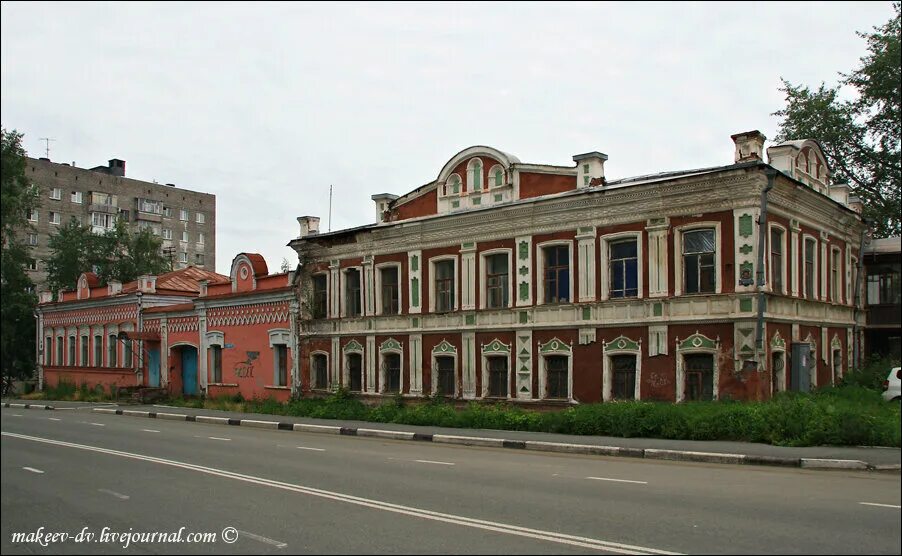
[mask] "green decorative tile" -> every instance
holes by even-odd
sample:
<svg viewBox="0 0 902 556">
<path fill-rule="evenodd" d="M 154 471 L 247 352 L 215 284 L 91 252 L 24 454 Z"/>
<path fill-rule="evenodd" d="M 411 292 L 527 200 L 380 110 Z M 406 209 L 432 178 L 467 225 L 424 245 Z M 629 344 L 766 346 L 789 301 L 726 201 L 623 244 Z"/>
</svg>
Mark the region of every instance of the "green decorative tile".
<svg viewBox="0 0 902 556">
<path fill-rule="evenodd" d="M 525 311 L 521 311 L 519 314 L 519 323 L 524 324 L 528 323 L 528 313 Z"/>
<path fill-rule="evenodd" d="M 501 202 L 503 199 L 503 195 L 501 194 L 495 194 L 494 197 L 494 201 L 497 202 Z"/>
<path fill-rule="evenodd" d="M 465 321 L 466 325 L 475 325 L 476 321 L 476 319 L 475 315 L 470 314 L 465 316 Z"/>
<path fill-rule="evenodd" d="M 662 316 L 663 314 L 663 304 L 661 303 L 654 303 L 653 306 L 653 315 L 656 316 Z"/>
<path fill-rule="evenodd" d="M 411 305 L 415 307 L 419 307 L 420 303 L 419 301 L 420 297 L 419 286 L 419 279 L 415 277 L 411 279 Z"/>
<path fill-rule="evenodd" d="M 751 312 L 753 309 L 753 302 L 751 298 L 741 298 L 740 301 L 740 311 L 745 312 Z"/>
<path fill-rule="evenodd" d="M 591 318 L 591 308 L 587 306 L 583 307 L 582 308 L 582 319 L 585 320 L 590 320 Z"/>
<path fill-rule="evenodd" d="M 519 245 L 519 259 L 524 260 L 528 258 L 529 252 L 529 245 L 527 241 L 521 241 Z"/>
<path fill-rule="evenodd" d="M 753 232 L 753 217 L 749 214 L 745 214 L 739 217 L 739 235 L 742 237 L 748 237 L 752 236 Z"/>
<path fill-rule="evenodd" d="M 418 271 L 418 264 L 419 256 L 415 255 L 411 257 L 411 261 L 410 266 L 411 264 L 411 270 L 415 272 Z"/>
<path fill-rule="evenodd" d="M 748 244 L 744 244 L 739 250 L 743 255 L 747 255 L 753 251 L 753 247 L 752 246 Z"/>
</svg>

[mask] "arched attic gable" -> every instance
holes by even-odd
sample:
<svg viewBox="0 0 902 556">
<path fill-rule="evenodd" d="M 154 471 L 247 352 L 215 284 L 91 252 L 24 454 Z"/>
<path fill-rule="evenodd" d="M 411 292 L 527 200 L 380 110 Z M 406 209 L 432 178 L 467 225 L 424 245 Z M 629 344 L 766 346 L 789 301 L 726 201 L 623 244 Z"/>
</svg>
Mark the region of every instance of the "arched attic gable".
<svg viewBox="0 0 902 556">
<path fill-rule="evenodd" d="M 256 278 L 268 275 L 268 268 L 264 258 L 260 255 L 255 253 L 241 253 L 233 259 L 230 272 L 230 277 L 232 284 L 232 292 L 238 292 L 251 291 L 256 289 Z"/>
<path fill-rule="evenodd" d="M 811 139 L 786 141 L 767 149 L 769 164 L 777 169 L 794 178 L 807 184 L 814 189 L 826 195 L 829 194 L 831 182 L 831 169 L 822 147 L 818 141 Z"/>
</svg>

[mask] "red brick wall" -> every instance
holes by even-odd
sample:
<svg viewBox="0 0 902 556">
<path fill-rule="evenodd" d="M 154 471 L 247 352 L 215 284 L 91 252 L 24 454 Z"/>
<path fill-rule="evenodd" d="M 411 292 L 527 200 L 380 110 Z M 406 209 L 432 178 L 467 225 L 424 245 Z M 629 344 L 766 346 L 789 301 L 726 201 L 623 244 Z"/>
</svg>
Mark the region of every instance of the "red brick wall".
<svg viewBox="0 0 902 556">
<path fill-rule="evenodd" d="M 416 198 L 395 207 L 391 219 L 395 221 L 438 214 L 437 213 L 437 191 L 434 189 Z"/>
<path fill-rule="evenodd" d="M 521 172 L 519 174 L 519 198 L 523 199 L 574 190 L 576 189 L 576 177 L 572 176 Z"/>
<path fill-rule="evenodd" d="M 136 375 L 132 370 L 120 369 L 102 369 L 82 367 L 52 367 L 44 366 L 44 382 L 49 386 L 57 386 L 61 380 L 80 386 L 82 384 L 87 384 L 88 388 L 93 388 L 99 384 L 103 386 L 106 392 L 110 392 L 110 387 L 114 385 L 118 387 L 134 386 L 138 385 Z"/>
</svg>

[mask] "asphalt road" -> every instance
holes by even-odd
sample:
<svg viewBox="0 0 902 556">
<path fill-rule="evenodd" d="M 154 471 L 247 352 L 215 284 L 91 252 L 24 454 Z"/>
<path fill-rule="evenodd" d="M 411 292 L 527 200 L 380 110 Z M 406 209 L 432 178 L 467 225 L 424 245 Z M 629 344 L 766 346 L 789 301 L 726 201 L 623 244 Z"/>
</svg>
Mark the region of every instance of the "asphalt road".
<svg viewBox="0 0 902 556">
<path fill-rule="evenodd" d="M 3 409 L 0 455 L 2 553 L 530 553 L 660 553 L 899 554 L 902 550 L 900 474 L 750 467 L 538 453 L 132 418 L 72 410 L 53 411 Z M 100 537 L 106 527 L 107 533 L 181 533 L 216 533 L 214 542 L 179 543 L 137 539 L 129 542 Z M 94 533 L 91 542 L 57 539 L 46 546 L 13 538 L 15 533 L 35 533 L 43 526 L 42 533 Z M 237 530 L 237 541 L 230 544 L 232 529 Z"/>
</svg>

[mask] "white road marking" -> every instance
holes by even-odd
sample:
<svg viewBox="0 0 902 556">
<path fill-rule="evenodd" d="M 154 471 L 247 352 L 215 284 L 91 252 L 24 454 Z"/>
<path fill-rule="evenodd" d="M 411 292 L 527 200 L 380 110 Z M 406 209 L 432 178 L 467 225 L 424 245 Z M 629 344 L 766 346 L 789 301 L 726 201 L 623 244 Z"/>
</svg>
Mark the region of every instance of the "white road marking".
<svg viewBox="0 0 902 556">
<path fill-rule="evenodd" d="M 90 425 L 96 426 L 100 426 L 102 427 L 106 425 L 104 424 L 91 422 Z"/>
<path fill-rule="evenodd" d="M 44 474 L 44 471 L 30 467 L 23 467 L 22 469 L 33 473 L 40 474 Z"/>
<path fill-rule="evenodd" d="M 261 536 L 241 530 L 237 530 L 239 534 L 246 537 L 259 542 L 272 545 L 278 548 L 284 548 L 289 545 L 286 543 L 281 542 L 265 537 Z"/>
<path fill-rule="evenodd" d="M 24 415 L 20 414 L 13 414 L 10 416 L 17 417 L 21 417 Z"/>
<path fill-rule="evenodd" d="M 868 506 L 885 507 L 889 508 L 902 509 L 902 506 L 898 505 L 894 505 L 886 504 L 875 503 L 859 502 L 859 504 Z"/>
<path fill-rule="evenodd" d="M 61 421 L 61 419 L 57 418 L 50 417 L 49 419 L 48 417 L 49 420 L 54 421 Z"/>
<path fill-rule="evenodd" d="M 299 446 L 295 447 L 298 449 L 313 451 L 324 452 L 325 450 L 326 449 L 318 448 Z"/>
<path fill-rule="evenodd" d="M 586 479 L 605 481 L 616 482 L 628 483 L 641 484 L 648 484 L 647 482 L 643 481 L 628 480 L 620 479 L 607 478 L 595 477 L 586 477 Z"/>
<path fill-rule="evenodd" d="M 454 463 L 445 462 L 426 460 L 414 460 L 415 462 L 422 463 L 434 464 L 443 465 L 453 466 L 456 464 Z"/>
<path fill-rule="evenodd" d="M 147 429 L 142 429 L 143 432 L 157 433 L 161 432 L 159 430 Z"/>
<path fill-rule="evenodd" d="M 98 489 L 98 491 L 102 493 L 109 494 L 115 497 L 123 500 L 127 500 L 131 498 L 127 495 L 122 494 L 111 490 L 105 489 Z"/>
<path fill-rule="evenodd" d="M 214 437 L 210 436 L 209 439 L 224 441 L 231 441 L 231 439 L 229 438 Z"/>
<path fill-rule="evenodd" d="M 567 545 L 622 554 L 639 554 L 644 553 L 665 555 L 678 553 L 645 547 L 522 527 L 519 526 L 443 513 L 370 499 L 289 483 L 193 464 L 116 450 L 6 432 L 1 432 L 2 436 L 65 447 L 95 452 L 136 460 L 145 461 L 235 480 L 355 505 L 430 520 Z"/>
</svg>

